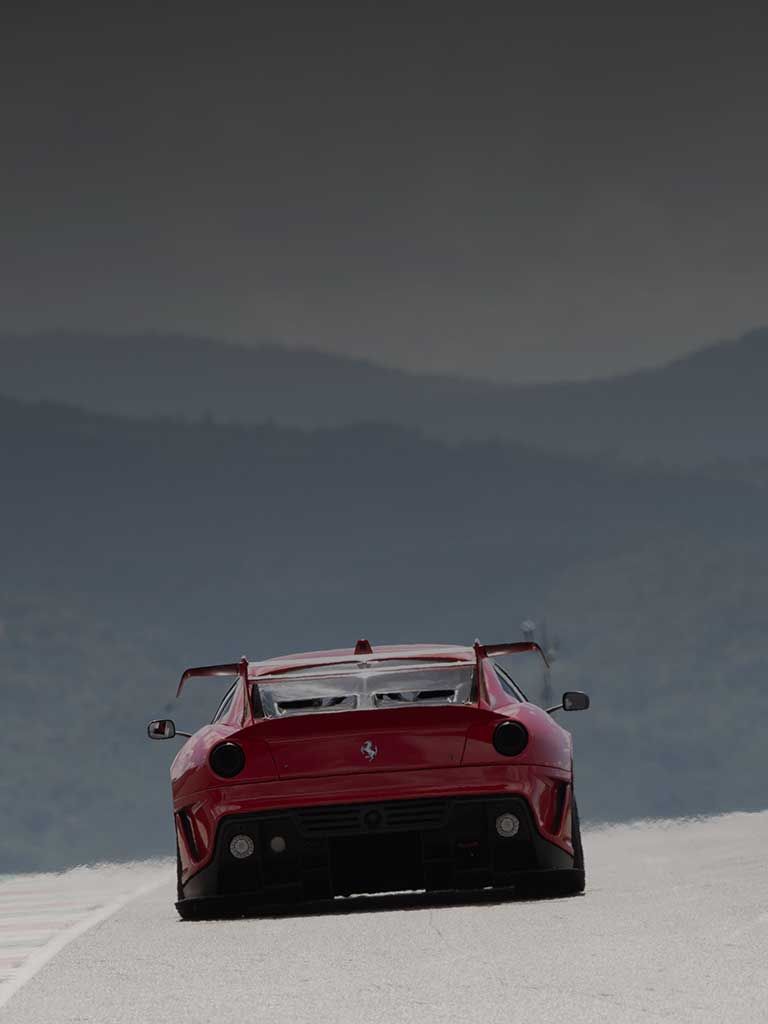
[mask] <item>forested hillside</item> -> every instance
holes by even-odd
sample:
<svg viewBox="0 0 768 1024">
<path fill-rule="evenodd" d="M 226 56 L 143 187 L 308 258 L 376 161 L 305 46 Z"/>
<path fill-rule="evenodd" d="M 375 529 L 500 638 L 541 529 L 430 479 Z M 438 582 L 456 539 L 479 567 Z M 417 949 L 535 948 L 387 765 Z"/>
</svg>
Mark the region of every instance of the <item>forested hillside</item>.
<svg viewBox="0 0 768 1024">
<path fill-rule="evenodd" d="M 497 442 L 446 444 L 404 428 L 361 426 L 309 431 L 282 427 L 128 420 L 0 399 L 0 682 L 6 727 L 0 767 L 0 810 L 6 823 L 0 870 L 61 866 L 87 857 L 125 857 L 167 850 L 169 830 L 167 771 L 173 744 L 150 744 L 144 737 L 145 721 L 171 707 L 180 726 L 199 723 L 215 705 L 219 684 L 200 681 L 176 710 L 171 694 L 184 664 L 354 643 L 359 634 L 376 641 L 517 639 L 521 618 L 546 614 L 560 635 L 555 687 L 582 687 L 593 694 L 594 711 L 567 719 L 579 743 L 578 782 L 584 817 L 603 819 L 764 806 L 763 747 L 757 723 L 765 720 L 768 647 L 765 638 L 766 575 L 764 531 L 768 502 L 762 473 L 747 481 L 538 454 L 527 447 Z"/>
<path fill-rule="evenodd" d="M 557 453 L 583 454 L 625 462 L 653 462 L 676 466 L 697 466 L 718 461 L 768 458 L 768 404 L 764 399 L 764 383 L 768 375 L 768 328 L 705 349 L 669 365 L 608 380 L 523 387 L 499 383 L 410 374 L 342 357 L 269 345 L 253 348 L 179 336 L 129 336 L 113 338 L 76 334 L 20 337 L 0 333 L 0 393 L 17 398 L 64 401 L 93 411 L 139 417 L 166 415 L 195 420 L 208 417 L 224 423 L 274 423 L 310 428 L 344 426 L 362 422 L 405 425 L 440 440 L 501 439 Z"/>
</svg>

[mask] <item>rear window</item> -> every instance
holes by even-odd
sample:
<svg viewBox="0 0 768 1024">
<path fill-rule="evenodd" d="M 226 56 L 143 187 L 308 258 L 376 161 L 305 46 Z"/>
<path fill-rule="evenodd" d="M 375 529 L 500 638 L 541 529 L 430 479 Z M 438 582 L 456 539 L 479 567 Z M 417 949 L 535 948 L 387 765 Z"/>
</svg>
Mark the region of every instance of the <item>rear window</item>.
<svg viewBox="0 0 768 1024">
<path fill-rule="evenodd" d="M 300 714 L 330 713 L 356 710 L 437 705 L 465 704 L 472 700 L 474 666 L 470 664 L 418 663 L 403 661 L 314 667 L 285 672 L 261 678 L 254 686 L 258 691 L 265 716 L 271 718 Z"/>
</svg>

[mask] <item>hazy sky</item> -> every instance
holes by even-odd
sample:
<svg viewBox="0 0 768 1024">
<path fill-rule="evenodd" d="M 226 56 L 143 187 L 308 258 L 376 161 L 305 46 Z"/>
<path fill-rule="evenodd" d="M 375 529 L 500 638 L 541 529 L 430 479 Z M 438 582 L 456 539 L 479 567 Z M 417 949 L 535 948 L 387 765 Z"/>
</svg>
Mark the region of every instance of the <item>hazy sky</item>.
<svg viewBox="0 0 768 1024">
<path fill-rule="evenodd" d="M 733 10 L 687 16 L 600 14 L 572 3 L 539 16 L 513 14 L 514 3 L 194 4 L 127 4 L 117 13 L 104 4 L 27 3 L 5 5 L 0 28 L 0 326 L 30 329 L 41 326 L 178 329 L 241 340 L 275 340 L 370 357 L 397 365 L 523 379 L 590 376 L 666 360 L 690 348 L 768 321 L 768 15 Z"/>
</svg>

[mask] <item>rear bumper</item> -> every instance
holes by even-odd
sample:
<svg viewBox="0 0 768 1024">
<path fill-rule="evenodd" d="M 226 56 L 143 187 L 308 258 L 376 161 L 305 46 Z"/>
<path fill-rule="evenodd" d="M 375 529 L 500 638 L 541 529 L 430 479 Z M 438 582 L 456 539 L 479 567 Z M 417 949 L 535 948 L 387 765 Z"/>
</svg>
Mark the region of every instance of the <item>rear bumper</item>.
<svg viewBox="0 0 768 1024">
<path fill-rule="evenodd" d="M 180 904 L 197 904 L 204 901 L 266 907 L 311 903 L 348 895 L 423 890 L 430 892 L 474 890 L 515 886 L 522 878 L 574 869 L 573 854 L 540 834 L 527 799 L 503 792 L 480 797 L 458 796 L 303 807 L 224 816 L 219 820 L 210 862 L 181 885 Z M 230 852 L 230 843 L 237 834 L 251 838 L 254 853 L 240 860 Z M 513 814 L 520 824 L 514 836 L 500 836 L 495 823 L 501 814 Z"/>
<path fill-rule="evenodd" d="M 221 783 L 216 787 L 189 794 L 177 794 L 174 801 L 177 836 L 181 859 L 181 881 L 185 884 L 213 861 L 216 841 L 222 822 L 230 817 L 248 817 L 265 813 L 284 813 L 286 809 L 378 803 L 386 801 L 449 798 L 498 798 L 505 796 L 523 798 L 531 811 L 534 827 L 543 838 L 572 854 L 571 835 L 571 773 L 553 767 L 528 764 L 496 764 L 406 771 L 378 771 L 283 781 Z"/>
</svg>

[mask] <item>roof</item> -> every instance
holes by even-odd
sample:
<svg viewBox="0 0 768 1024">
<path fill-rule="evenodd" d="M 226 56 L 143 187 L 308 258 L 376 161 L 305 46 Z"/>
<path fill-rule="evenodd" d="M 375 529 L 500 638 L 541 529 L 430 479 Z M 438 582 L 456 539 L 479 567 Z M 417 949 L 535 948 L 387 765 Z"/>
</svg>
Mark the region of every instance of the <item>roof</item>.
<svg viewBox="0 0 768 1024">
<path fill-rule="evenodd" d="M 361 655 L 354 653 L 354 648 L 344 648 L 284 655 L 258 662 L 248 662 L 248 677 L 253 678 L 283 670 L 295 669 L 303 667 L 349 663 L 364 663 L 407 659 L 464 662 L 473 663 L 476 656 L 472 646 L 449 644 L 404 644 L 400 645 L 374 645 L 370 654 Z"/>
</svg>

